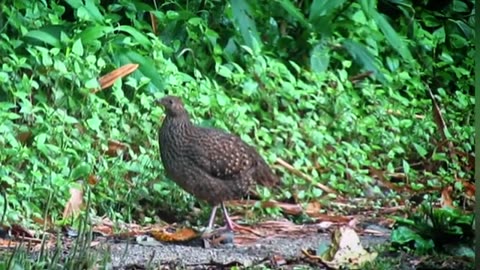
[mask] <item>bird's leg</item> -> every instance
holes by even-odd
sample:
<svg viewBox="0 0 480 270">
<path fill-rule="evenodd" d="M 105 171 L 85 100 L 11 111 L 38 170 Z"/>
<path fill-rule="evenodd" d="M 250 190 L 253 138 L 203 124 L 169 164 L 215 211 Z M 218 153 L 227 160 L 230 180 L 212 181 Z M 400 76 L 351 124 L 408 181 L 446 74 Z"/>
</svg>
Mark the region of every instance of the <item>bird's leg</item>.
<svg viewBox="0 0 480 270">
<path fill-rule="evenodd" d="M 218 205 L 215 205 L 212 209 L 209 220 L 208 224 L 207 229 L 212 229 L 213 227 L 214 222 L 217 209 L 218 209 Z"/>
<path fill-rule="evenodd" d="M 234 227 L 238 226 L 238 225 L 233 223 L 233 222 L 229 216 L 226 208 L 223 202 L 221 204 L 223 213 L 227 228 L 232 231 L 234 231 Z"/>
<path fill-rule="evenodd" d="M 253 233 L 253 234 L 261 236 L 261 234 L 255 230 L 246 226 L 239 225 L 232 221 L 228 214 L 227 210 L 223 202 L 221 204 L 226 224 L 226 228 L 230 231 L 235 232 L 245 231 L 249 233 Z"/>
<path fill-rule="evenodd" d="M 226 228 L 232 231 L 239 231 L 244 230 L 249 231 L 251 230 L 247 227 L 237 224 L 231 220 L 231 219 L 223 202 L 221 204 L 226 224 Z"/>
</svg>

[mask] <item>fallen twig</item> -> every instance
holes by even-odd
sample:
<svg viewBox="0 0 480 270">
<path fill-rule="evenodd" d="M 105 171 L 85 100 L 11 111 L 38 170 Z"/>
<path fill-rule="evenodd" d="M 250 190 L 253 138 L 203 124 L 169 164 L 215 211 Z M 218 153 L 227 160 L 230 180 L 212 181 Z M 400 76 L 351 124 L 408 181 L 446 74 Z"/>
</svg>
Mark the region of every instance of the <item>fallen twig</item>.
<svg viewBox="0 0 480 270">
<path fill-rule="evenodd" d="M 337 194 L 334 190 L 327 186 L 323 184 L 319 183 L 314 183 L 314 182 L 313 178 L 293 167 L 292 165 L 280 158 L 277 158 L 276 162 L 281 166 L 287 169 L 287 170 L 309 182 L 328 193 L 330 193 Z"/>
</svg>

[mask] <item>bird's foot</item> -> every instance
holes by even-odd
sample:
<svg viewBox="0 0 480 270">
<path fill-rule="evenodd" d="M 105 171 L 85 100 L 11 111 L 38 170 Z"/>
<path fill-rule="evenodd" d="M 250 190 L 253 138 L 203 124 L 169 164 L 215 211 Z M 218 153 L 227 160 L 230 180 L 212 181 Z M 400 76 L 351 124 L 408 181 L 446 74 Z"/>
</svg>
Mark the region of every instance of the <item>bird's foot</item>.
<svg viewBox="0 0 480 270">
<path fill-rule="evenodd" d="M 233 231 L 229 230 L 225 227 L 213 230 L 210 228 L 208 228 L 203 232 L 201 237 L 203 241 L 205 249 L 206 248 L 215 247 L 213 248 L 222 247 L 226 247 L 233 246 L 234 239 L 234 235 Z"/>
<path fill-rule="evenodd" d="M 262 234 L 256 230 L 249 226 L 246 226 L 240 225 L 230 220 L 230 223 L 227 222 L 226 226 L 225 226 L 219 229 L 223 229 L 231 231 L 237 233 L 248 233 L 253 234 L 258 236 L 262 236 Z"/>
<path fill-rule="evenodd" d="M 227 222 L 226 226 L 222 227 L 229 230 L 235 232 L 247 231 L 251 229 L 250 228 L 246 226 L 240 225 L 232 221 L 228 222 Z"/>
</svg>

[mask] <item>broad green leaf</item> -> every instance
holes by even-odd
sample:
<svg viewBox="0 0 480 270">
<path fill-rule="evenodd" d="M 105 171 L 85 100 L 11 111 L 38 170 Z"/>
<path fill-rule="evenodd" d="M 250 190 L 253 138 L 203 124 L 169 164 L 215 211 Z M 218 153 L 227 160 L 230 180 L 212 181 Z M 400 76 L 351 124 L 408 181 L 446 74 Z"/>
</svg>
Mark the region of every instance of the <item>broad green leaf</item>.
<svg viewBox="0 0 480 270">
<path fill-rule="evenodd" d="M 320 17 L 324 17 L 324 16 L 328 17 L 332 16 L 335 10 L 346 2 L 346 0 L 331 1 L 323 0 L 313 0 L 313 1 L 310 8 L 309 18 L 310 22 L 317 20 Z"/>
<path fill-rule="evenodd" d="M 9 78 L 9 77 L 8 73 L 1 71 L 0 72 L 0 83 L 6 82 Z"/>
<path fill-rule="evenodd" d="M 37 142 L 37 147 L 42 146 L 45 144 L 47 138 L 47 134 L 45 133 L 42 133 L 38 134 L 35 138 L 36 144 Z"/>
<path fill-rule="evenodd" d="M 95 89 L 99 87 L 100 86 L 98 80 L 96 78 L 92 78 L 88 80 L 85 83 L 85 87 L 89 89 Z"/>
<path fill-rule="evenodd" d="M 54 68 L 60 72 L 64 74 L 68 72 L 64 62 L 60 60 L 55 60 L 54 64 Z"/>
<path fill-rule="evenodd" d="M 100 126 L 102 122 L 102 120 L 95 114 L 93 117 L 86 120 L 88 127 L 95 131 L 99 131 Z"/>
<path fill-rule="evenodd" d="M 232 71 L 228 68 L 223 65 L 216 65 L 216 70 L 217 74 L 218 74 L 223 77 L 228 78 L 230 79 L 232 75 Z"/>
<path fill-rule="evenodd" d="M 328 47 L 325 42 L 324 42 L 315 46 L 312 51 L 310 57 L 310 63 L 312 70 L 318 73 L 322 73 L 323 72 L 327 69 L 329 65 L 330 57 L 329 53 L 330 51 Z"/>
<path fill-rule="evenodd" d="M 127 33 L 133 37 L 134 41 L 138 42 L 141 45 L 146 49 L 150 48 L 151 44 L 150 40 L 143 34 L 134 28 L 130 26 L 126 25 L 122 25 L 115 28 L 116 31 L 122 31 Z"/>
<path fill-rule="evenodd" d="M 467 13 L 471 12 L 471 11 L 468 5 L 463 1 L 457 0 L 453 0 L 452 6 L 452 10 L 456 13 Z"/>
<path fill-rule="evenodd" d="M 460 20 L 451 20 L 452 19 L 448 20 L 449 25 L 450 23 L 453 24 L 458 27 L 458 28 L 466 39 L 472 39 L 474 36 L 474 28 L 471 27 L 471 26 Z"/>
<path fill-rule="evenodd" d="M 133 76 L 139 80 L 143 77 L 146 77 L 150 79 L 150 83 L 148 85 L 148 90 L 153 93 L 164 90 L 164 81 L 158 73 L 155 64 L 152 59 L 145 57 L 141 55 L 135 51 L 131 50 L 119 50 L 114 57 L 117 66 L 122 66 L 126 64 L 134 63 L 139 64 L 139 68 L 133 73 L 129 76 Z"/>
<path fill-rule="evenodd" d="M 308 22 L 303 15 L 295 5 L 289 0 L 276 0 L 288 14 L 289 14 L 299 22 L 305 27 L 309 27 L 309 23 Z"/>
<path fill-rule="evenodd" d="M 383 75 L 380 71 L 376 66 L 375 62 L 375 58 L 369 53 L 365 46 L 356 42 L 352 40 L 346 39 L 348 40 L 344 40 L 342 44 L 349 53 L 358 64 L 362 65 L 365 70 L 372 71 L 378 80 L 383 83 L 386 83 L 385 77 Z"/>
<path fill-rule="evenodd" d="M 415 241 L 420 238 L 421 238 L 418 234 L 411 229 L 405 226 L 400 226 L 394 230 L 391 235 L 391 238 L 392 242 L 402 245 L 406 244 L 411 241 Z"/>
<path fill-rule="evenodd" d="M 79 179 L 88 177 L 91 173 L 91 167 L 88 163 L 84 162 L 82 162 L 76 167 L 72 170 L 71 177 L 73 180 L 77 180 Z"/>
<path fill-rule="evenodd" d="M 84 51 L 81 39 L 79 39 L 75 41 L 72 47 L 72 53 L 73 53 L 79 56 L 83 56 L 84 52 Z"/>
<path fill-rule="evenodd" d="M 373 14 L 377 13 L 376 6 L 376 0 L 360 0 L 360 4 L 362 8 L 363 11 L 367 17 L 371 17 Z"/>
<path fill-rule="evenodd" d="M 402 165 L 404 173 L 407 175 L 410 173 L 410 167 L 409 163 L 405 160 L 402 160 Z"/>
<path fill-rule="evenodd" d="M 25 37 L 33 38 L 34 39 L 41 42 L 44 42 L 54 47 L 60 47 L 60 42 L 59 38 L 56 37 L 50 33 L 40 30 L 33 30 L 24 35 L 26 36 Z"/>
<path fill-rule="evenodd" d="M 67 2 L 72 8 L 77 9 L 83 5 L 83 1 L 81 0 L 65 0 L 65 2 Z"/>
<path fill-rule="evenodd" d="M 413 145 L 417 152 L 421 157 L 425 157 L 428 152 L 427 151 L 424 147 L 416 143 L 413 143 Z"/>
<path fill-rule="evenodd" d="M 222 94 L 217 94 L 216 97 L 217 102 L 219 106 L 223 107 L 230 103 L 230 99 L 226 95 Z"/>
<path fill-rule="evenodd" d="M 65 115 L 63 119 L 62 117 L 62 121 L 68 124 L 75 124 L 79 122 L 77 119 L 71 116 L 67 115 Z"/>
<path fill-rule="evenodd" d="M 240 32 L 246 45 L 252 49 L 257 53 L 257 45 L 259 46 L 258 49 L 261 50 L 262 46 L 261 40 L 254 20 L 253 19 L 254 17 L 251 11 L 250 3 L 246 0 L 230 0 L 233 17 L 234 24 L 240 29 Z"/>
<path fill-rule="evenodd" d="M 88 27 L 83 31 L 81 32 L 79 36 L 83 43 L 87 45 L 96 40 L 97 40 L 105 35 L 114 31 L 114 28 L 109 26 L 100 26 L 96 25 L 94 26 Z"/>
<path fill-rule="evenodd" d="M 77 12 L 77 16 L 82 19 L 88 21 L 93 21 L 97 23 L 103 23 L 104 19 L 104 18 L 97 6 L 97 5 L 94 0 L 85 0 L 85 4 L 83 4 L 83 1 L 75 0 L 66 0 L 66 2 L 74 8 Z"/>
<path fill-rule="evenodd" d="M 372 16 L 374 20 L 385 36 L 391 47 L 395 50 L 401 55 L 404 60 L 409 61 L 413 61 L 412 56 L 408 48 L 406 43 L 397 33 L 388 22 L 385 17 L 377 12 L 375 12 Z"/>
</svg>

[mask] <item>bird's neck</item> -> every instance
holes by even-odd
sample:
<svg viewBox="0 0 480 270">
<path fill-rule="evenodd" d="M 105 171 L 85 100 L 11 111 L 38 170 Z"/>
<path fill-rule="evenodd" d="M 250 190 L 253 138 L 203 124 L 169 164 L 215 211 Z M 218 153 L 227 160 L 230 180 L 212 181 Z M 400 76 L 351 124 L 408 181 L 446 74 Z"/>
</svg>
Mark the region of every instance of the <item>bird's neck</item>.
<svg viewBox="0 0 480 270">
<path fill-rule="evenodd" d="M 169 115 L 168 114 L 164 120 L 163 126 L 167 127 L 174 127 L 177 131 L 178 132 L 184 131 L 191 127 L 192 126 L 192 122 L 191 122 L 189 117 L 188 114 L 182 114 L 178 115 L 173 115 L 175 116 Z"/>
</svg>

